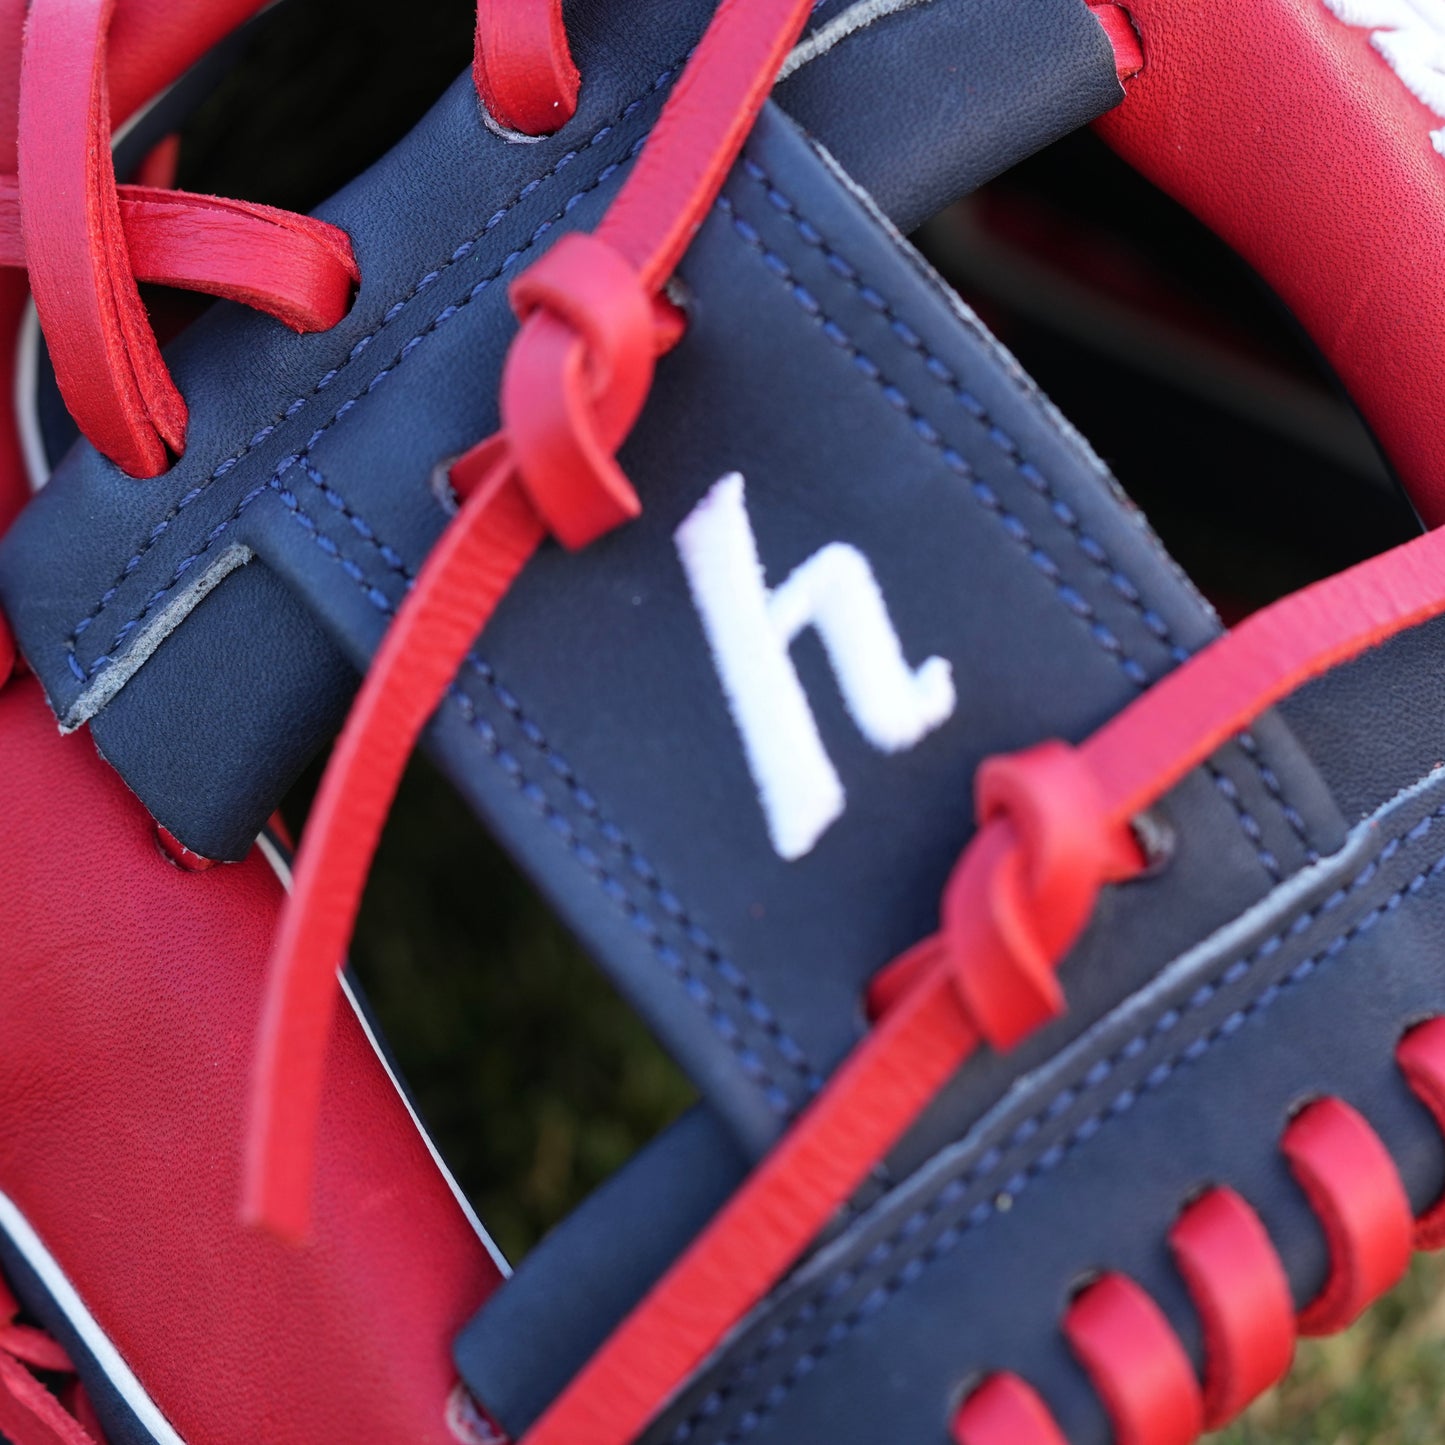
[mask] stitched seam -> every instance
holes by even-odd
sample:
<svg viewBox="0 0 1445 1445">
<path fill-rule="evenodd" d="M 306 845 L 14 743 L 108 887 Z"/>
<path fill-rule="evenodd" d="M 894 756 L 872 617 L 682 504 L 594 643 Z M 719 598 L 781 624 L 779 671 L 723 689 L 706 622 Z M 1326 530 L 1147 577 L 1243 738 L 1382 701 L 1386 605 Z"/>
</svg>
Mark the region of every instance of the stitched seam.
<svg viewBox="0 0 1445 1445">
<path fill-rule="evenodd" d="M 899 1248 L 982 1183 L 1010 1151 L 1030 1142 L 1042 1127 L 1103 1086 L 1121 1066 L 1136 1059 L 1191 1014 L 1211 1003 L 1222 991 L 1243 981 L 1253 968 L 1367 887 L 1402 848 L 1421 841 L 1445 815 L 1444 804 L 1382 846 L 1351 880 L 1197 988 L 1186 1001 L 1161 1013 L 1160 1017 L 1015 1128 L 1007 1140 L 986 1150 L 965 1173 L 950 1181 L 932 1201 L 916 1211 L 855 1266 L 839 1274 L 764 1338 L 756 1352 L 731 1370 L 728 1382 L 710 1393 L 670 1437 L 671 1445 L 682 1445 L 703 1421 L 714 1416 L 745 1382 L 830 1303 L 852 1287 L 865 1271 L 885 1264 Z M 734 1445 L 752 1432 L 822 1358 L 844 1338 L 996 1212 L 999 1192 L 1014 1200 L 1030 1183 L 1052 1171 L 1112 1120 L 1128 1112 L 1139 1098 L 1163 1086 L 1179 1069 L 1200 1059 L 1210 1048 L 1235 1034 L 1249 1019 L 1267 1010 L 1284 992 L 1302 983 L 1445 870 L 1445 856 L 1440 856 L 1351 925 L 1245 1004 L 1082 1120 L 1064 1141 L 1056 1142 L 1010 1177 L 871 1293 L 844 1319 L 834 1322 L 824 1339 L 796 1360 L 757 1405 L 746 1412 L 717 1445 Z"/>
<path fill-rule="evenodd" d="M 1049 480 L 947 363 L 937 356 L 878 290 L 864 281 L 857 268 L 828 242 L 788 195 L 780 190 L 764 167 L 746 155 L 742 159 L 743 170 L 759 186 L 773 209 L 787 218 L 804 243 L 821 255 L 831 271 L 871 310 L 886 320 L 894 337 L 922 360 L 929 375 L 965 409 L 1026 484 L 1047 504 L 1054 519 L 1069 532 L 1081 552 L 1158 641 L 1165 646 L 1176 664 L 1188 660 L 1189 652 L 1178 643 L 1165 619 L 1145 602 L 1140 588 L 1113 561 L 1104 547 L 1087 530 L 1075 510 L 1057 494 Z M 1277 775 L 1262 758 L 1256 739 L 1246 732 L 1238 742 L 1312 863 L 1318 857 L 1301 814 L 1287 801 Z M 1234 783 L 1210 761 L 1205 770 L 1230 805 L 1263 866 L 1275 882 L 1282 881 L 1283 871 Z M 1137 688 L 1148 686 L 1148 676 L 1124 651 L 1105 645 Z M 744 238 L 769 257 L 761 235 L 754 230 Z M 785 275 L 779 277 L 795 288 L 795 300 L 798 283 L 784 262 Z M 830 322 L 819 313 L 826 329 Z"/>
<path fill-rule="evenodd" d="M 147 598 L 138 613 L 119 628 L 108 649 L 85 668 L 75 655 L 80 629 L 66 643 L 66 657 L 71 673 L 82 683 L 87 682 L 116 656 L 133 632 L 170 593 L 199 558 L 207 554 L 253 501 L 292 467 L 306 459 L 324 435 L 365 398 L 372 394 L 422 342 L 482 295 L 491 285 L 532 251 L 577 202 L 609 181 L 628 161 L 609 163 L 588 186 L 574 194 L 555 215 L 539 224 L 524 245 L 510 253 L 497 268 L 478 280 L 464 297 L 440 311 L 424 328 L 401 345 L 389 363 L 375 374 L 361 393 L 343 403 L 327 421 L 315 430 L 300 450 L 280 460 L 269 480 L 248 492 L 228 517 L 209 531 L 198 550 L 179 560 L 169 580 Z M 633 145 L 627 159 L 631 159 L 643 145 L 644 136 Z M 203 486 L 187 496 L 198 495 Z"/>
<path fill-rule="evenodd" d="M 456 246 L 445 261 L 419 278 L 401 298 L 388 308 L 378 326 L 355 343 L 344 360 L 289 403 L 243 445 L 217 465 L 210 475 L 186 492 L 155 525 L 89 613 L 78 622 L 65 643 L 68 667 L 82 684 L 94 675 L 98 662 L 85 671 L 75 655 L 80 637 L 114 600 L 120 588 L 184 510 L 349 368 L 379 335 L 388 329 L 411 302 L 444 275 L 451 267 L 472 254 L 478 244 L 541 187 L 588 150 L 600 144 L 670 82 L 687 57 L 682 57 L 662 72 L 652 84 L 613 119 L 558 159 L 548 171 L 524 185 L 494 213 L 479 230 Z M 612 164 L 594 182 L 571 197 L 547 228 L 617 171 L 617 164 Z M 537 233 L 523 252 L 538 240 Z M 507 259 L 512 262 L 522 251 Z"/>
<path fill-rule="evenodd" d="M 599 835 L 625 858 L 629 870 L 742 1006 L 749 1020 L 765 1034 L 811 1095 L 822 1086 L 822 1077 L 746 977 L 664 883 L 656 869 L 606 814 L 564 757 L 549 742 L 540 727 L 528 717 L 515 696 L 499 682 L 491 665 L 469 652 L 467 664 L 557 776 Z M 562 840 L 570 852 L 647 941 L 655 955 L 704 1013 L 776 1112 L 787 1118 L 796 1106 L 740 1032 L 736 1021 L 660 932 L 654 919 L 632 899 L 622 881 L 613 874 L 496 736 L 496 731 L 461 690 L 453 685 L 448 693 L 489 755 Z M 288 512 L 326 555 L 336 562 L 373 605 L 390 619 L 397 605 L 367 579 L 365 572 L 325 534 L 292 491 L 271 483 Z M 348 521 L 354 531 L 377 550 L 386 566 L 409 588 L 415 578 L 396 553 L 379 541 L 375 532 L 308 461 L 302 469 L 328 503 Z"/>
</svg>

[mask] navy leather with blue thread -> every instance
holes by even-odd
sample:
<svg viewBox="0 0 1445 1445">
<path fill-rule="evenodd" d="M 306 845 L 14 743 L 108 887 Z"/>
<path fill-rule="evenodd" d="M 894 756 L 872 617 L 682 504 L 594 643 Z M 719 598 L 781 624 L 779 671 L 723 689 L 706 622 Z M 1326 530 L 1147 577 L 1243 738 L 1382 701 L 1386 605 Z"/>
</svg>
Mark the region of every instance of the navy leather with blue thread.
<svg viewBox="0 0 1445 1445">
<path fill-rule="evenodd" d="M 770 1145 L 862 1035 L 862 991 L 877 968 L 934 926 L 943 881 L 971 832 L 971 776 L 983 755 L 1089 732 L 1218 631 L 1216 622 L 1086 446 L 812 142 L 816 136 L 903 226 L 1118 95 L 1108 44 L 1078 0 L 1027 8 L 932 1 L 884 17 L 786 80 L 679 272 L 690 321 L 621 457 L 646 506 L 642 519 L 575 556 L 545 548 L 509 594 L 431 728 L 426 745 L 696 1080 L 703 1102 L 526 1260 L 456 1346 L 463 1377 L 510 1430 L 520 1431 Z M 1198 1359 L 1200 1330 L 1162 1242 L 1175 1211 L 1202 1182 L 1232 1182 L 1261 1210 L 1304 1303 L 1326 1275 L 1323 1240 L 1275 1148 L 1290 1107 L 1316 1092 L 1342 1092 L 1377 1125 L 1421 1205 L 1445 1177 L 1438 1134 L 1395 1075 L 1390 1052 L 1404 1021 L 1445 1005 L 1432 957 L 1445 786 L 1426 775 L 1430 730 L 1375 772 L 1315 743 L 1340 724 L 1327 687 L 1350 687 L 1351 671 L 1304 694 L 1184 781 L 1158 809 L 1172 857 L 1155 875 L 1108 892 L 1062 972 L 1070 1013 L 1008 1057 L 980 1054 L 941 1095 L 852 1212 L 648 1435 L 657 1442 L 941 1440 L 961 1386 L 983 1368 L 1016 1368 L 1039 1386 L 1074 1440 L 1106 1441 L 1103 1412 L 1053 1326 L 1073 1284 L 1093 1269 L 1123 1267 L 1152 1290 Z M 186 458 L 163 479 L 135 484 L 79 445 L 0 552 L 0 596 L 62 720 L 90 723 L 96 741 L 164 823 L 200 852 L 235 854 L 330 729 L 449 511 L 435 468 L 494 427 L 496 379 L 511 333 L 504 283 L 566 226 L 596 223 L 710 6 L 576 6 L 583 109 L 563 134 L 537 146 L 510 146 L 484 128 L 465 78 L 394 154 L 322 211 L 353 234 L 364 280 L 353 314 L 332 334 L 296 339 L 264 319 L 217 307 L 168 353 L 194 415 Z M 775 854 L 677 552 L 673 533 L 722 475 L 739 472 L 769 584 L 833 541 L 868 557 L 910 664 L 947 658 L 958 690 L 954 715 L 909 751 L 881 754 L 854 725 L 817 637 L 803 634 L 791 654 L 848 803 L 810 852 L 793 862 Z M 897 80 L 950 39 L 977 66 L 945 118 Z M 74 565 L 62 575 L 45 563 L 59 537 Z M 862 95 L 897 100 L 886 127 Z M 992 85 L 1012 62 L 1030 86 Z M 1348 1020 L 1350 1048 L 1319 1045 Z"/>
</svg>

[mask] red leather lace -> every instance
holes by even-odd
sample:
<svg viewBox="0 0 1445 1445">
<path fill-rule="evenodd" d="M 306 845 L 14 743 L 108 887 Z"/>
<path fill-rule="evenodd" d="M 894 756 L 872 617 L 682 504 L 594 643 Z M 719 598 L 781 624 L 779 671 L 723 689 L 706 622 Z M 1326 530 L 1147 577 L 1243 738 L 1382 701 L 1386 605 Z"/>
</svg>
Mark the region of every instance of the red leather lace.
<svg viewBox="0 0 1445 1445">
<path fill-rule="evenodd" d="M 0 1434 L 13 1445 L 94 1445 L 103 1438 L 95 1415 L 78 1384 L 73 1382 L 64 1392 L 70 1409 L 38 1380 L 32 1370 L 73 1378 L 75 1369 L 66 1353 L 50 1336 L 35 1328 L 18 1323 L 19 1306 L 0 1280 Z"/>
<path fill-rule="evenodd" d="M 1189 1445 L 1204 1430 L 1221 1428 L 1284 1376 L 1290 1366 L 1297 1336 L 1341 1331 L 1401 1279 L 1413 1249 L 1439 1247 L 1442 1201 L 1414 1222 L 1397 1169 L 1380 1139 L 1359 1113 L 1337 1098 L 1323 1098 L 1303 1109 L 1284 1130 L 1280 1150 L 1321 1222 L 1330 1250 L 1330 1275 L 1318 1296 L 1297 1313 L 1282 1263 L 1258 1216 L 1242 1198 L 1225 1188 L 1212 1189 L 1184 1209 L 1168 1237 L 1173 1256 L 1204 1327 L 1205 1365 L 1201 1383 L 1164 1314 L 1135 1282 L 1119 1274 L 1108 1275 L 1077 1297 L 1062 1320 L 1062 1332 L 1101 1397 L 1117 1440 L 1130 1445 Z M 1038 1392 L 1014 1374 L 1001 1373 L 988 1377 L 968 1397 L 952 1422 L 957 1445 L 1062 1445 L 1064 1436 Z M 1444 1124 L 1440 1103 L 1445 1094 L 1445 1018 L 1436 1018 L 1409 1031 L 1395 1054 L 1406 1081 Z"/>
<path fill-rule="evenodd" d="M 330 326 L 344 315 L 357 274 L 348 238 L 332 226 L 265 207 L 144 187 L 118 187 L 111 158 L 108 41 L 116 0 L 33 0 L 25 27 L 13 112 L 0 119 L 0 266 L 25 267 L 62 396 L 79 427 L 96 446 L 134 477 L 154 476 L 185 449 L 186 406 L 168 373 L 137 289 L 137 280 L 159 281 L 245 302 L 270 312 L 300 331 Z"/>
</svg>

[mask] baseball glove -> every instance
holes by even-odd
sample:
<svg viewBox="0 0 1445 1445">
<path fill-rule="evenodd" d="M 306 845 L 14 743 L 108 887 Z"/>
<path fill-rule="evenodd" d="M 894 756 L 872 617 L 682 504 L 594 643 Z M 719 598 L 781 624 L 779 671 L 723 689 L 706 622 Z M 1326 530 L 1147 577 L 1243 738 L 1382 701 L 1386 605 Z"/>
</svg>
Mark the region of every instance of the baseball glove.
<svg viewBox="0 0 1445 1445">
<path fill-rule="evenodd" d="M 1004 222 L 959 200 L 1083 124 L 1244 257 L 1318 347 L 1426 524 L 1444 519 L 1445 10 L 1426 0 L 479 0 L 473 63 L 404 139 L 311 215 L 164 187 L 153 147 L 139 182 L 118 183 L 111 131 L 259 6 L 35 0 L 0 10 L 0 255 L 15 400 L 0 466 L 14 522 L 0 547 L 5 965 L 0 971 L 0 1269 L 0 1429 L 17 1445 L 326 1445 L 359 1439 L 547 1445 L 1182 1444 L 1230 1420 L 1287 1372 L 1298 1336 L 1338 1332 L 1399 1280 L 1414 1250 L 1445 1244 L 1445 787 L 1441 742 L 1445 535 L 1422 532 L 1263 606 L 1191 583 L 1081 436 L 904 235 L 929 222 L 941 265 L 1019 253 Z M 420 742 L 696 1085 L 699 1101 L 508 1271 L 409 1105 L 343 963 L 368 868 L 403 768 Z M 1098 282 L 1108 258 L 1068 239 L 1015 286 L 1015 313 L 1048 284 Z M 162 348 L 138 281 L 221 297 Z M 292 872 L 274 810 L 335 738 Z M 1125 386 L 1112 397 L 1166 493 L 1174 451 Z M 1310 421 L 1298 412 L 1289 464 L 1301 508 L 1350 507 L 1348 493 L 1309 491 Z M 1106 329 L 1086 307 L 1075 332 L 1099 350 Z"/>
</svg>

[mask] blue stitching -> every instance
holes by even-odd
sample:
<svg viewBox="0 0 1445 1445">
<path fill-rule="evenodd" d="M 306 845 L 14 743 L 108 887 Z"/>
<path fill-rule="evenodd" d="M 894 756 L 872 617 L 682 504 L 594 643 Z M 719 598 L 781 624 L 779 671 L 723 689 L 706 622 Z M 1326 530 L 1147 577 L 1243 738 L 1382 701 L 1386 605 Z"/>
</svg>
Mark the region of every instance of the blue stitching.
<svg viewBox="0 0 1445 1445">
<path fill-rule="evenodd" d="M 306 460 L 322 437 L 366 396 L 375 391 L 424 340 L 464 309 L 535 248 L 576 202 L 605 184 L 627 161 L 618 161 L 606 166 L 590 184 L 569 198 L 561 210 L 538 225 L 524 245 L 510 253 L 495 270 L 478 280 L 461 300 L 446 307 L 398 349 L 390 362 L 373 376 L 363 392 L 343 403 L 326 422 L 315 430 L 300 450 L 281 459 L 269 480 L 276 482 L 293 466 Z M 83 627 L 76 630 L 66 644 L 66 658 L 71 672 L 83 685 L 112 660 L 138 626 L 173 589 L 193 564 L 217 543 L 226 530 L 269 485 L 265 483 L 249 491 L 228 518 L 210 530 L 199 549 L 180 560 L 168 581 L 149 596 L 138 613 L 119 628 L 108 649 L 85 669 L 76 655 L 77 640 Z M 203 484 L 186 495 L 170 516 L 205 488 Z M 630 149 L 628 160 L 639 151 L 645 138 L 640 138 Z M 86 622 L 86 626 L 104 610 L 105 600 Z M 165 529 L 163 525 L 152 532 L 152 541 Z M 146 548 L 131 561 L 137 563 Z M 113 596 L 119 581 L 108 595 Z"/>
<path fill-rule="evenodd" d="M 786 217 L 805 243 L 823 256 L 831 271 L 873 311 L 886 320 L 894 337 L 923 360 L 927 370 L 982 427 L 991 443 L 1006 456 L 1016 473 L 1048 504 L 1051 514 L 1073 536 L 1078 547 L 1178 663 L 1190 656 L 1176 641 L 1165 619 L 1146 604 L 1138 587 L 1112 561 L 1103 545 L 1087 532 L 1076 512 L 1053 489 L 1048 480 L 941 357 L 937 357 L 880 292 L 865 282 L 855 266 L 834 248 L 756 161 L 742 157 L 745 173 L 759 185 L 772 207 Z M 737 214 L 725 196 L 719 203 L 745 241 L 761 255 L 768 268 L 788 286 L 801 308 L 823 323 L 824 334 L 852 356 L 854 363 L 895 408 L 905 413 L 921 440 L 950 457 L 940 434 L 835 321 L 825 315 L 818 300 L 794 275 L 785 259 L 770 251 L 757 229 Z M 1088 626 L 1092 636 L 1118 663 L 1133 686 L 1148 687 L 1149 675 L 1128 653 L 1086 600 L 1064 580 L 1059 566 L 1035 543 L 1022 520 L 1004 510 L 990 488 L 985 498 L 970 467 L 965 474 L 980 501 L 997 515 L 1007 531 L 1052 582 L 1064 604 Z M 1236 815 L 1262 866 L 1275 883 L 1282 880 L 1284 872 L 1235 784 L 1210 760 L 1205 769 Z M 1241 746 L 1297 836 L 1310 862 L 1317 858 L 1300 814 L 1285 799 L 1278 777 L 1263 760 L 1252 734 L 1241 737 Z"/>
<path fill-rule="evenodd" d="M 603 838 L 623 855 L 629 869 L 743 1006 L 752 1022 L 766 1034 L 787 1064 L 800 1076 L 810 1096 L 822 1087 L 823 1080 L 739 967 L 733 963 L 663 882 L 657 870 L 605 814 L 564 757 L 549 742 L 487 662 L 471 652 L 466 659 L 472 671 L 517 723 L 527 741 L 544 759 Z M 488 753 L 564 842 L 570 852 L 646 940 L 661 963 L 699 1006 L 777 1113 L 788 1118 L 796 1107 L 740 1033 L 736 1022 L 628 894 L 622 882 L 614 876 L 508 750 L 468 696 L 454 685 L 449 695 Z M 397 607 L 316 523 L 293 493 L 274 479 L 270 484 L 290 514 L 327 556 L 337 563 L 373 606 L 390 619 Z M 302 469 L 328 502 L 347 519 L 353 530 L 379 552 L 385 565 L 409 588 L 414 578 L 397 554 L 379 541 L 370 525 L 353 511 L 309 462 Z"/>
<path fill-rule="evenodd" d="M 284 423 L 348 369 L 381 333 L 390 327 L 409 303 L 475 250 L 477 244 L 538 190 L 584 152 L 606 140 L 618 126 L 632 117 L 648 100 L 670 82 L 683 61 L 679 60 L 662 72 L 648 89 L 612 120 L 558 159 L 549 171 L 525 184 L 516 194 L 491 215 L 481 229 L 455 247 L 446 261 L 423 275 L 399 300 L 388 308 L 378 326 L 355 342 L 343 363 L 329 370 L 307 391 L 290 402 L 240 448 L 218 464 L 209 476 L 186 492 L 154 526 L 91 611 L 76 624 L 65 644 L 69 670 L 83 685 L 94 673 L 97 667 L 114 653 L 114 648 L 86 672 L 75 655 L 80 637 L 105 610 L 121 587 L 184 510 L 267 439 Z M 619 168 L 612 164 L 589 186 L 573 195 L 546 228 L 563 218 L 583 197 L 603 184 Z M 543 233 L 539 230 L 524 251 Z M 521 253 L 514 253 L 503 268 Z"/>
<path fill-rule="evenodd" d="M 1096 1062 L 1082 1078 L 1017 1127 L 1008 1140 L 985 1151 L 968 1171 L 949 1182 L 935 1199 L 915 1212 L 853 1268 L 841 1272 L 768 1334 L 750 1357 L 734 1366 L 727 1382 L 709 1393 L 689 1417 L 674 1429 L 669 1445 L 681 1445 L 802 1328 L 856 1283 L 864 1271 L 882 1265 L 906 1242 L 967 1195 L 1015 1149 L 1089 1093 L 1100 1089 L 1120 1066 L 1141 1056 L 1156 1040 L 1177 1028 L 1187 1015 L 1209 1004 L 1226 988 L 1242 982 L 1254 966 L 1344 904 L 1405 846 L 1421 841 L 1445 815 L 1444 804 L 1389 842 L 1346 884 L 1198 988 L 1185 1002 L 1168 1010 L 1110 1057 Z M 1079 1124 L 1064 1142 L 1055 1144 L 1005 1182 L 1002 1190 L 1012 1198 L 1062 1163 L 1112 1119 L 1125 1115 L 1139 1098 L 1163 1086 L 1181 1068 L 1200 1059 L 1212 1046 L 1232 1036 L 1252 1017 L 1267 1010 L 1284 992 L 1304 981 L 1445 870 L 1445 855 L 1428 865 L 1360 919 L 1246 1004 L 1153 1068 L 1141 1081 L 1124 1089 Z M 757 1405 L 745 1413 L 718 1445 L 737 1445 L 845 1337 L 997 1211 L 993 1195 L 977 1203 L 963 1220 L 943 1231 L 927 1250 L 907 1261 L 889 1280 L 874 1290 L 845 1318 L 834 1323 L 821 1341 L 797 1360 Z"/>
<path fill-rule="evenodd" d="M 848 355 L 859 372 L 876 385 L 888 403 L 905 416 L 922 442 L 938 451 L 947 467 L 968 484 L 975 499 L 992 513 L 1033 563 L 1054 586 L 1065 606 L 1085 623 L 1097 643 L 1117 661 L 1127 677 L 1139 687 L 1147 686 L 1150 678 L 1139 663 L 1129 656 L 1118 638 L 1098 616 L 1089 601 L 1068 584 L 1058 564 L 1035 541 L 1026 524 L 1008 509 L 993 488 L 979 477 L 964 457 L 950 445 L 897 387 L 887 382 L 880 368 L 860 349 L 848 332 L 824 314 L 817 300 L 793 275 L 785 260 L 768 249 L 756 227 L 736 213 L 730 198 L 722 196 L 717 204 L 729 217 L 737 232 L 789 289 L 803 309 L 820 320 L 823 334 Z"/>
</svg>

